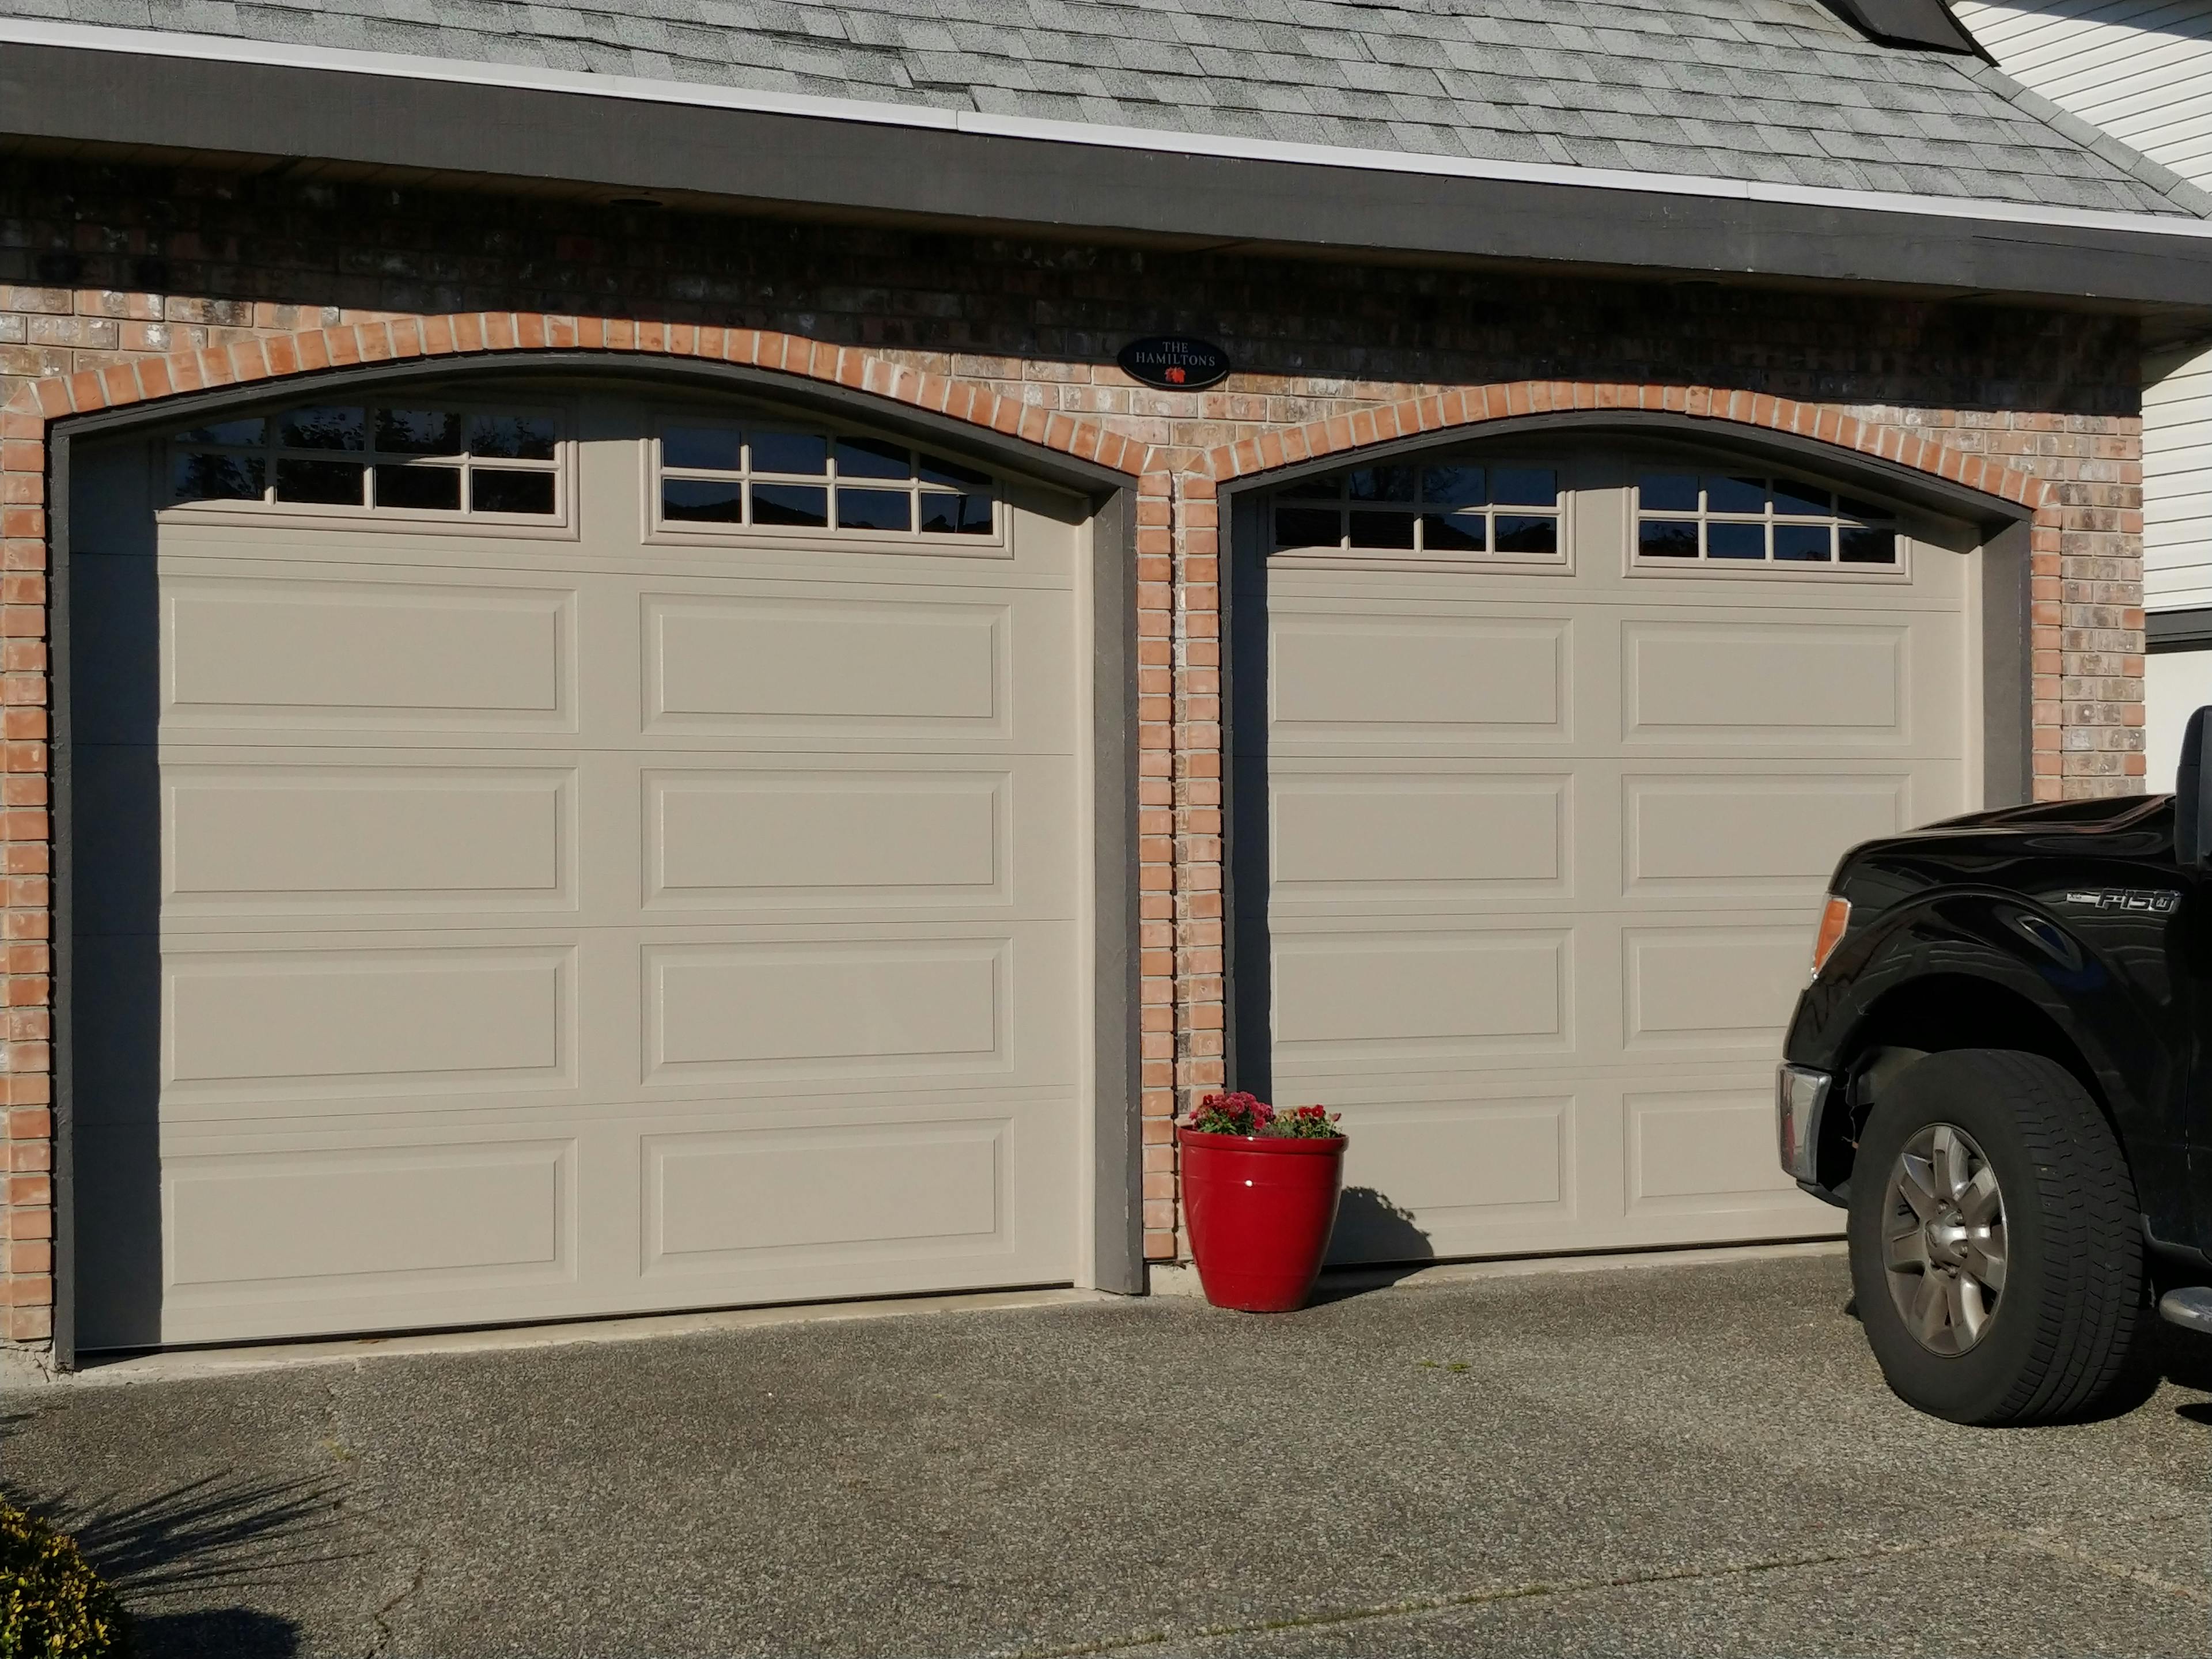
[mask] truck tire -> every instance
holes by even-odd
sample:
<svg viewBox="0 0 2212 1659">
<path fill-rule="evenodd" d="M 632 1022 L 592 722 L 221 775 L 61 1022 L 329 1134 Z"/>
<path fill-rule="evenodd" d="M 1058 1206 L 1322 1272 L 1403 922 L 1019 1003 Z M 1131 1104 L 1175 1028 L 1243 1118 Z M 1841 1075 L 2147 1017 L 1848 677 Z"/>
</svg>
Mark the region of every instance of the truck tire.
<svg viewBox="0 0 2212 1659">
<path fill-rule="evenodd" d="M 1911 1066 L 1879 1097 L 1863 1128 L 1850 1182 L 1848 1245 L 1857 1306 L 1869 1344 L 1893 1391 L 1914 1407 L 1963 1425 L 2016 1425 L 2072 1419 L 2089 1412 L 2124 1378 L 2144 1321 L 2145 1273 L 2134 1185 L 2117 1137 L 2081 1084 L 2061 1066 L 2039 1055 L 1997 1048 L 1938 1052 Z"/>
</svg>

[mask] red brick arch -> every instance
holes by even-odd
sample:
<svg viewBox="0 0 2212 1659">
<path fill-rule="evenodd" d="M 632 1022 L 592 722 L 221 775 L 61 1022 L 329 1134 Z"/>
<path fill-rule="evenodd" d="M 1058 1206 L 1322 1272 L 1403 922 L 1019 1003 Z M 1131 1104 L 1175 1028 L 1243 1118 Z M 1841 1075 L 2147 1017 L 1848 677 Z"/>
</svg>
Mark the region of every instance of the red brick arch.
<svg viewBox="0 0 2212 1659">
<path fill-rule="evenodd" d="M 967 422 L 1133 476 L 1161 471 L 1179 452 L 1119 434 L 1101 420 L 1024 402 L 988 385 L 919 370 L 851 345 L 831 345 L 785 331 L 529 312 L 456 312 L 322 327 L 153 356 L 24 383 L 9 402 L 9 439 L 36 438 L 20 417 L 39 422 L 177 396 L 357 365 L 532 352 L 629 352 L 742 365 L 848 387 Z M 1919 471 L 2044 514 L 2054 489 L 2031 473 L 1819 404 L 1716 387 L 1580 380 L 1505 380 L 1429 394 L 1207 448 L 1183 469 L 1183 495 L 1211 495 L 1204 486 L 1356 449 L 1531 414 L 1641 409 L 1802 436 Z M 46 471 L 43 457 L 15 451 L 0 457 L 0 471 Z"/>
<path fill-rule="evenodd" d="M 2027 507 L 2039 518 L 2055 503 L 2050 483 L 1985 457 L 1840 412 L 1832 407 L 1745 391 L 1692 386 L 1522 380 L 1436 392 L 1218 447 L 1206 453 L 1194 472 L 1215 483 L 1370 446 L 1520 416 L 1560 412 L 1644 411 L 1674 415 L 1799 436 L 1899 465 Z"/>
<path fill-rule="evenodd" d="M 37 423 L 178 395 L 357 365 L 566 349 L 621 352 L 744 365 L 848 387 L 973 424 L 1133 476 L 1159 471 L 1173 452 L 1123 436 L 1099 420 L 1029 404 L 982 383 L 933 374 L 854 347 L 829 344 L 779 331 L 532 313 L 480 312 L 358 322 L 252 338 L 216 348 L 176 351 L 24 384 L 5 410 Z M 1368 446 L 1527 415 L 1565 411 L 1649 410 L 1800 435 L 1927 473 L 2041 512 L 2050 504 L 2051 484 L 1988 458 L 1813 404 L 1740 390 L 1652 384 L 1521 380 L 1435 392 L 1204 450 L 1184 478 L 1217 483 Z M 43 471 L 43 459 L 14 453 L 0 459 L 3 471 Z M 16 421 L 6 436 L 33 438 Z"/>
<path fill-rule="evenodd" d="M 831 345 L 778 331 L 533 313 L 482 312 L 360 322 L 256 337 L 216 348 L 177 351 L 27 383 L 9 403 L 7 413 L 47 421 L 183 394 L 360 365 L 552 350 L 604 350 L 744 365 L 846 386 L 968 422 L 1127 473 L 1144 471 L 1149 447 L 1111 431 L 1099 422 L 1025 403 L 982 384 L 950 379 L 889 361 L 860 348 Z"/>
</svg>

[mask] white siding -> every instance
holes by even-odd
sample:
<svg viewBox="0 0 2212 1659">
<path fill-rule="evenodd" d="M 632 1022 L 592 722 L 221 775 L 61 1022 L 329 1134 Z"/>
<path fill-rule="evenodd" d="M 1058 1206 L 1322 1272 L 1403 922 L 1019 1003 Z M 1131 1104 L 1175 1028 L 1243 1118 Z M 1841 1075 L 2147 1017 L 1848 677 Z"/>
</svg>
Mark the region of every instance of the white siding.
<svg viewBox="0 0 2212 1659">
<path fill-rule="evenodd" d="M 1956 15 L 2007 72 L 2031 89 L 2205 189 L 2212 189 L 2212 0 L 1954 0 Z M 2148 356 L 2143 365 L 2145 603 L 2152 610 L 2212 606 L 2212 343 L 2199 341 L 2192 349 Z M 2146 684 L 2151 789 L 2170 788 L 2181 726 L 2200 702 L 2212 701 L 2212 653 L 2151 657 Z"/>
<path fill-rule="evenodd" d="M 2159 610 L 2212 605 L 2212 350 L 2198 349 L 2145 359 L 2143 458 L 2145 509 L 2146 605 Z"/>
<path fill-rule="evenodd" d="M 2212 189 L 2212 4 L 2171 0 L 1957 0 L 1953 8 L 1961 21 L 2006 71 L 2033 90 L 2203 186 Z"/>
</svg>

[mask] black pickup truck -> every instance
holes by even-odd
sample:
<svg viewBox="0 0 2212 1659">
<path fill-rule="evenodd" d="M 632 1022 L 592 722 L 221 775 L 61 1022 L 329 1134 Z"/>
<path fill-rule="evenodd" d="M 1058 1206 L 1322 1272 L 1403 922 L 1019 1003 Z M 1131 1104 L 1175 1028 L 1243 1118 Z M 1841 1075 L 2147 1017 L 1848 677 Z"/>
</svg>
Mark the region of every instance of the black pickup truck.
<svg viewBox="0 0 2212 1659">
<path fill-rule="evenodd" d="M 1966 1424 L 2057 1420 L 2088 1411 L 2125 1377 L 2155 1310 L 2174 1323 L 2212 1332 L 2212 708 L 2191 720 L 2174 795 L 2050 804 L 1980 812 L 1855 848 L 1838 865 L 1778 1078 L 1781 1162 L 1807 1192 L 1844 1208 L 1856 1306 L 1872 1349 L 1893 1390 L 1918 1408 Z"/>
</svg>

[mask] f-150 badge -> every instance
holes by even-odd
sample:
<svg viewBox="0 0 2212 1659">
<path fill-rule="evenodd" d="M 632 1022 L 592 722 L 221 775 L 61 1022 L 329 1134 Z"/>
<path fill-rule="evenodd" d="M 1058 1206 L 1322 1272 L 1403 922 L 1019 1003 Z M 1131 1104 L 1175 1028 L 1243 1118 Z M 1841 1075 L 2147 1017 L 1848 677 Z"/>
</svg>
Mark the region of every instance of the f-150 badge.
<svg viewBox="0 0 2212 1659">
<path fill-rule="evenodd" d="M 2066 903 L 2087 906 L 2101 912 L 2167 915 L 2177 909 L 2183 895 L 2171 890 L 2106 889 L 2068 891 L 2064 896 Z"/>
</svg>

